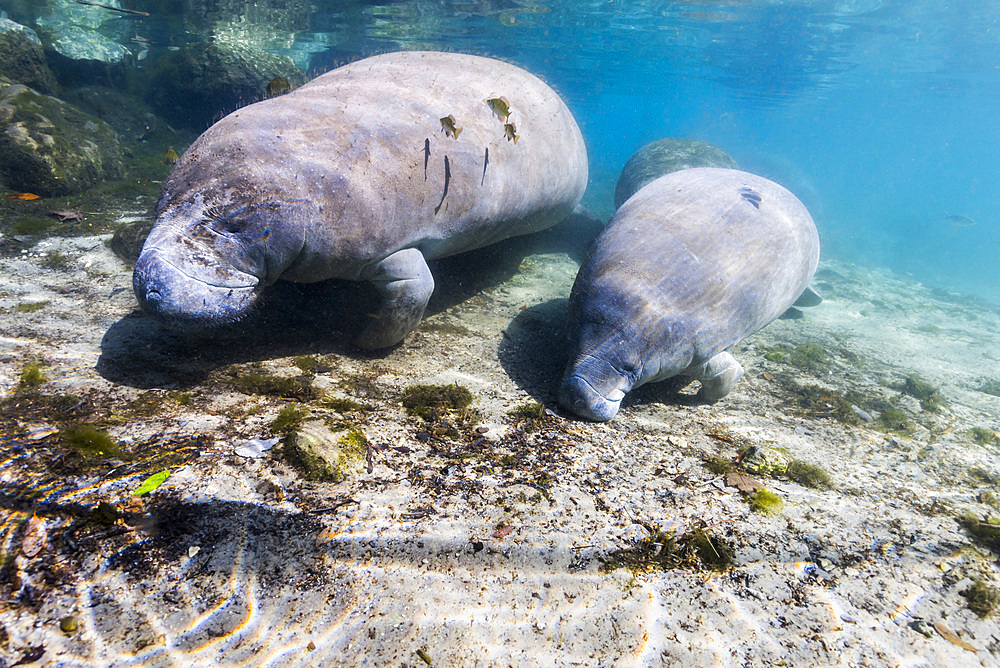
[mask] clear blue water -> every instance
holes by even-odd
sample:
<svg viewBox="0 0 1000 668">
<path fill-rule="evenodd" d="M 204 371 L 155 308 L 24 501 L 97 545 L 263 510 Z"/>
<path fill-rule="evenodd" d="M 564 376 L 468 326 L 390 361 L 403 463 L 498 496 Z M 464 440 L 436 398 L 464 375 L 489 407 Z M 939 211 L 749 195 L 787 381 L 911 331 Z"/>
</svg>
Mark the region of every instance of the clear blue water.
<svg viewBox="0 0 1000 668">
<path fill-rule="evenodd" d="M 647 0 L 474 0 L 387 2 L 337 1 L 181 2 L 173 0 L 122 0 L 121 6 L 150 11 L 149 19 L 117 14 L 101 23 L 100 31 L 130 45 L 133 34 L 152 40 L 147 65 L 172 45 L 207 39 L 213 32 L 238 26 L 247 39 L 292 57 L 302 70 L 314 74 L 369 54 L 400 49 L 443 49 L 505 57 L 540 75 L 562 93 L 576 115 L 589 145 L 592 183 L 584 203 L 603 220 L 611 216 L 613 186 L 623 164 L 642 144 L 664 137 L 687 137 L 713 142 L 731 153 L 743 167 L 784 184 L 808 205 L 819 225 L 826 255 L 910 273 L 916 280 L 1000 302 L 995 256 L 1000 250 L 1000 121 L 1000 10 L 994 0 L 843 0 L 728 2 L 722 0 L 676 3 Z M 56 2 L 0 1 L 14 18 L 31 20 Z"/>
</svg>

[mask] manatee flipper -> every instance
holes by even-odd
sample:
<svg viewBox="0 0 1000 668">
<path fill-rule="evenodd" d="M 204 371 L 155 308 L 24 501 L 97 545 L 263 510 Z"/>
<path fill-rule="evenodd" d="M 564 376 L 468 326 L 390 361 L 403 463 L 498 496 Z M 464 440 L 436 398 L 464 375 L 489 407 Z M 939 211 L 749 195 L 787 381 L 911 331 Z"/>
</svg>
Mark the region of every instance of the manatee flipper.
<svg viewBox="0 0 1000 668">
<path fill-rule="evenodd" d="M 685 374 L 701 382 L 702 386 L 697 396 L 706 401 L 714 402 L 719 400 L 731 392 L 744 374 L 744 368 L 727 352 L 723 351 L 717 354 L 702 364 L 688 369 Z"/>
<path fill-rule="evenodd" d="M 811 307 L 819 305 L 823 300 L 822 296 L 816 291 L 810 287 L 807 286 L 805 289 L 792 305 L 796 307 Z"/>
<path fill-rule="evenodd" d="M 419 325 L 428 301 L 434 289 L 434 280 L 421 252 L 413 247 L 395 252 L 364 271 L 361 278 L 372 283 L 381 295 L 382 302 L 377 311 L 369 315 L 370 320 L 354 341 L 355 345 L 369 349 L 383 348 L 396 344 Z"/>
</svg>

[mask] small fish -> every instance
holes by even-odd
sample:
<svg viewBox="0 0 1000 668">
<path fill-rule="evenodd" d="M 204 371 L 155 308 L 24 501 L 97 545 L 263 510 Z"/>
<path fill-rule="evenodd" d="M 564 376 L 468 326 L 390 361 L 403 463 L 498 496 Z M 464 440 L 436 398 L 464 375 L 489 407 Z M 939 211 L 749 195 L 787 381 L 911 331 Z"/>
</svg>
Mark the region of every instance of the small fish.
<svg viewBox="0 0 1000 668">
<path fill-rule="evenodd" d="M 445 177 L 443 193 L 439 204 L 435 207 L 434 212 L 436 214 L 438 213 L 448 192 L 448 189 L 451 176 L 449 159 L 447 155 L 444 156 Z"/>
<path fill-rule="evenodd" d="M 443 130 L 447 136 L 452 136 L 457 140 L 462 128 L 456 127 L 456 120 L 453 115 L 448 115 L 448 116 L 440 118 L 441 125 Z"/>
<path fill-rule="evenodd" d="M 488 146 L 485 150 L 483 173 L 481 181 L 481 185 L 483 185 L 485 178 L 487 167 L 489 163 L 488 152 Z"/>
<path fill-rule="evenodd" d="M 25 201 L 29 201 L 34 200 L 39 198 L 40 196 L 32 193 L 24 192 L 19 193 L 9 194 L 8 198 L 21 200 Z"/>
<path fill-rule="evenodd" d="M 953 225 L 960 227 L 970 227 L 976 225 L 976 221 L 968 216 L 957 214 L 947 215 L 944 218 L 945 221 Z"/>
<path fill-rule="evenodd" d="M 498 118 L 506 123 L 508 120 L 511 112 L 508 101 L 503 96 L 493 98 L 486 99 L 486 103 Z"/>
<path fill-rule="evenodd" d="M 289 92 L 291 88 L 289 81 L 282 77 L 275 77 L 267 84 L 265 92 L 266 97 L 274 97 Z"/>
<path fill-rule="evenodd" d="M 81 211 L 64 209 L 62 210 L 57 210 L 49 211 L 50 215 L 58 217 L 60 222 L 75 221 L 82 221 L 83 217 Z"/>
<path fill-rule="evenodd" d="M 424 151 L 424 170 L 425 182 L 427 179 L 427 169 L 430 153 L 431 155 L 429 138 L 425 138 Z"/>
<path fill-rule="evenodd" d="M 165 153 L 163 161 L 165 164 L 172 165 L 178 161 L 179 157 L 176 151 L 172 148 L 168 148 Z"/>
<path fill-rule="evenodd" d="M 514 140 L 513 141 L 516 146 L 518 136 L 516 133 L 516 126 L 512 123 L 506 123 L 504 127 L 504 133 L 508 141 Z"/>
</svg>

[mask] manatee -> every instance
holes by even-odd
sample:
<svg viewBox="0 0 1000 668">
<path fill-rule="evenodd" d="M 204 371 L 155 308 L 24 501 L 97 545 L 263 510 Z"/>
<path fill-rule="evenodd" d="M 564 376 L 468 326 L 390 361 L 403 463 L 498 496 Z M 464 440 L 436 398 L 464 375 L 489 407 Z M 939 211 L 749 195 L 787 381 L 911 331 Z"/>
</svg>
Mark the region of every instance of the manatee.
<svg viewBox="0 0 1000 668">
<path fill-rule="evenodd" d="M 372 282 L 382 299 L 354 340 L 362 348 L 380 348 L 396 344 L 418 325 L 435 284 L 425 260 L 444 257 L 552 226 L 568 215 L 581 200 L 588 179 L 587 159 L 582 135 L 569 109 L 549 86 L 517 66 L 488 58 L 451 53 L 401 52 L 371 57 L 331 71 L 286 94 L 236 110 L 208 129 L 185 151 L 169 177 L 157 209 L 157 218 L 138 258 L 133 279 L 136 297 L 145 311 L 168 324 L 183 327 L 211 326 L 238 320 L 251 311 L 263 288 L 279 279 L 309 283 L 334 278 Z M 506 121 L 497 117 L 487 100 L 503 95 L 512 110 Z M 518 142 L 506 139 L 506 123 L 516 123 Z"/>
<path fill-rule="evenodd" d="M 818 264 L 819 242 L 816 226 L 804 205 L 783 187 L 764 178 L 738 170 L 699 168 L 670 173 L 648 184 L 624 203 L 591 247 L 572 288 L 568 316 L 570 359 L 560 385 L 559 400 L 566 408 L 583 417 L 603 422 L 615 416 L 626 393 L 643 384 L 682 375 L 701 381 L 700 398 L 715 402 L 730 392 L 743 375 L 743 369 L 727 349 L 777 318 L 805 293 L 804 301 L 815 301 L 807 286 Z"/>
<path fill-rule="evenodd" d="M 647 184 L 661 176 L 684 169 L 704 167 L 712 167 L 737 169 L 739 164 L 725 151 L 716 145 L 703 141 L 681 138 L 666 138 L 645 144 L 630 157 L 623 168 L 616 186 L 615 195 L 615 208 L 619 207 L 630 197 Z"/>
</svg>

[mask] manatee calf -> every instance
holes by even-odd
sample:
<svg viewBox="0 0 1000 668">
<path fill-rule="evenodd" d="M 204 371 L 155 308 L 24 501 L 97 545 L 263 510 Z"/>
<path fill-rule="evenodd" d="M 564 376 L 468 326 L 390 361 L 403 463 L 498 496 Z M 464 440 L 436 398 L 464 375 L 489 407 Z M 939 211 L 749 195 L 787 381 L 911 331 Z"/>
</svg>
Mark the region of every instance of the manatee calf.
<svg viewBox="0 0 1000 668">
<path fill-rule="evenodd" d="M 210 325 L 238 320 L 251 309 L 262 289 L 278 279 L 310 283 L 333 278 L 373 282 L 383 299 L 354 341 L 362 347 L 379 348 L 395 344 L 419 324 L 434 285 L 425 260 L 451 255 L 552 226 L 571 212 L 582 196 L 587 182 L 587 160 L 583 138 L 569 110 L 553 90 L 525 70 L 498 60 L 451 53 L 405 52 L 376 56 L 336 69 L 286 94 L 242 108 L 213 125 L 187 149 L 172 172 L 158 206 L 157 219 L 136 264 L 133 281 L 138 302 L 149 314 L 176 326 Z M 502 117 L 494 110 L 500 97 L 510 106 Z"/>
<path fill-rule="evenodd" d="M 590 249 L 573 286 L 569 307 L 569 337 L 571 357 L 559 390 L 560 403 L 576 414 L 594 420 L 610 420 L 617 412 L 623 396 L 636 386 L 682 374 L 701 381 L 700 397 L 712 402 L 728 394 L 743 375 L 743 367 L 725 350 L 778 317 L 806 291 L 819 259 L 819 240 L 815 226 L 805 206 L 783 187 L 759 176 L 731 169 L 699 168 L 670 173 L 648 184 L 624 203 Z"/>
</svg>

